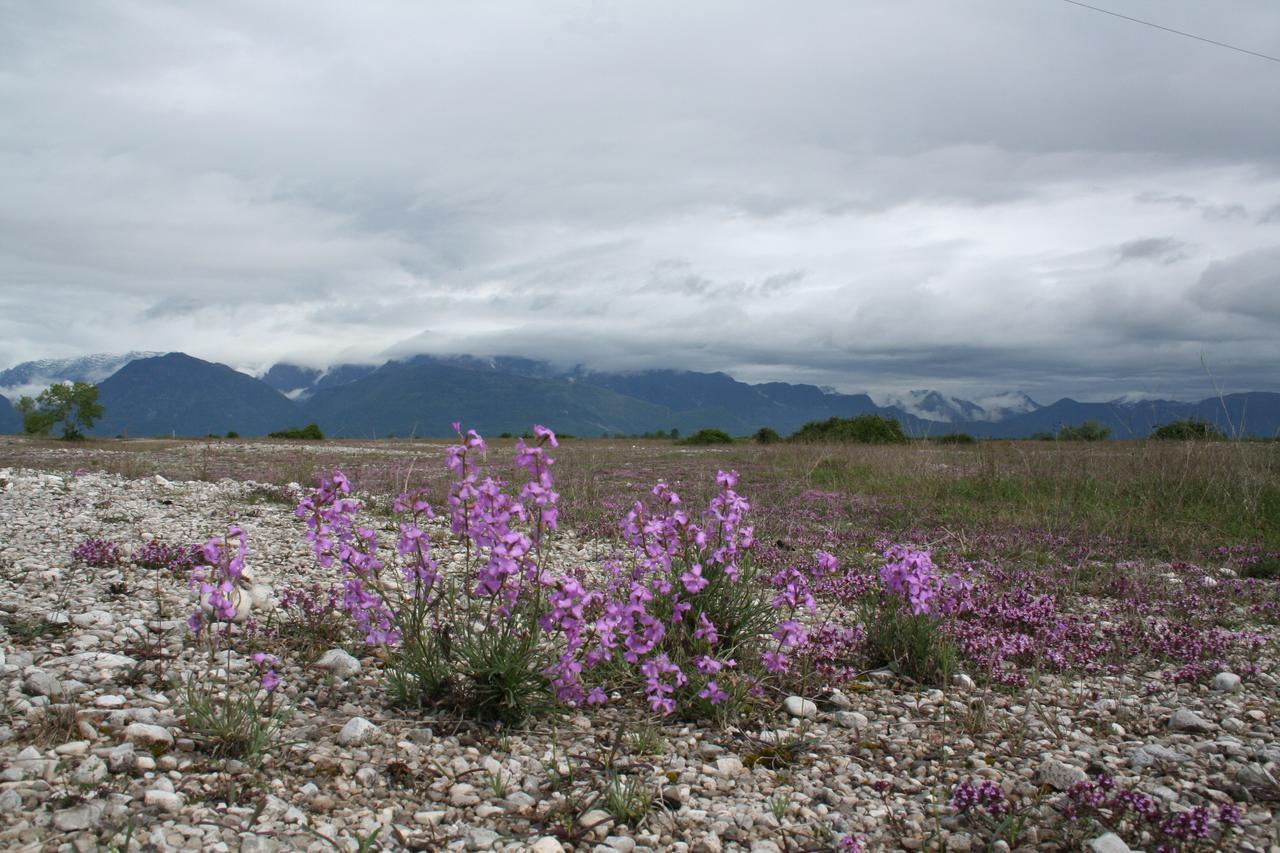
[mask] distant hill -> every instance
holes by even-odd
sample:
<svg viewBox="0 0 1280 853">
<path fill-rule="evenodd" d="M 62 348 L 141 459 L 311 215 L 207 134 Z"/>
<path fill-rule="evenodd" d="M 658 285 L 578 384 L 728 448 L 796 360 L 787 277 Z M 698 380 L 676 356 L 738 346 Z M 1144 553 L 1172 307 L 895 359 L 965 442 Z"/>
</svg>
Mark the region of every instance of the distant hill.
<svg viewBox="0 0 1280 853">
<path fill-rule="evenodd" d="M 1039 433 L 1056 433 L 1062 426 L 1077 426 L 1088 420 L 1095 420 L 1111 428 L 1115 439 L 1147 438 L 1160 425 L 1188 418 L 1195 418 L 1212 423 L 1227 435 L 1270 438 L 1280 434 L 1280 394 L 1269 392 L 1251 392 L 1193 402 L 1151 400 L 1130 402 L 1088 403 L 1065 398 L 1047 406 L 994 423 L 957 423 L 954 428 L 979 436 L 1002 438 L 1020 438 Z"/>
<path fill-rule="evenodd" d="M 24 431 L 23 424 L 23 418 L 6 397 L 0 395 L 0 434 L 11 433 L 20 433 Z"/>
<path fill-rule="evenodd" d="M 407 436 L 450 436 L 451 422 L 459 420 L 484 434 L 523 431 L 540 422 L 562 432 L 594 436 L 606 432 L 642 432 L 669 428 L 671 418 L 667 409 L 602 388 L 564 381 L 537 379 L 489 370 L 454 366 L 429 358 L 387 363 L 363 378 L 338 387 L 317 390 L 301 407 L 305 421 L 316 421 L 326 434 L 364 437 Z"/>
<path fill-rule="evenodd" d="M 272 366 L 261 378 L 263 382 L 291 399 L 307 399 L 317 390 L 340 386 L 364 378 L 377 369 L 377 365 L 341 364 L 322 370 L 284 363 Z"/>
<path fill-rule="evenodd" d="M 126 433 L 131 437 L 158 435 L 202 436 L 211 433 L 220 435 L 233 430 L 245 436 L 261 435 L 299 422 L 298 408 L 282 395 L 262 382 L 225 365 L 207 362 L 181 353 L 170 353 L 162 356 L 131 361 L 99 385 L 99 401 L 104 408 L 104 416 L 92 431 L 94 435 L 109 436 Z"/>
<path fill-rule="evenodd" d="M 1280 433 L 1280 393 L 1254 392 L 1192 402 L 1123 399 L 1100 403 L 1062 399 L 1044 407 L 1017 391 L 973 402 L 923 390 L 896 397 L 899 404 L 878 406 L 868 395 L 831 393 L 812 385 L 781 383 L 748 384 L 724 374 L 662 369 L 627 373 L 558 370 L 545 363 L 516 357 L 493 358 L 418 356 L 377 366 L 345 364 L 321 370 L 288 364 L 275 364 L 260 379 L 180 353 L 140 358 L 133 352 L 125 356 L 96 356 L 55 362 L 28 362 L 2 374 L 25 380 L 52 373 L 52 381 L 87 377 L 122 362 L 123 366 L 98 384 L 105 415 L 92 432 L 97 435 L 220 435 L 233 430 L 248 437 L 314 421 L 334 437 L 448 436 L 454 419 L 490 435 L 522 432 L 536 422 L 578 435 L 631 434 L 677 429 L 686 435 L 708 426 L 743 436 L 768 426 L 787 436 L 812 421 L 877 414 L 899 420 L 908 436 L 927 437 L 962 431 L 979 437 L 1024 438 L 1095 420 L 1111 427 L 1114 438 L 1144 438 L 1160 425 L 1192 416 L 1210 422 L 1227 434 L 1273 437 Z M 21 431 L 22 421 L 9 400 L 0 397 L 0 431 Z"/>
<path fill-rule="evenodd" d="M 673 425 L 685 432 L 707 427 L 717 427 L 736 435 L 749 434 L 764 426 L 786 433 L 793 432 L 809 421 L 824 420 L 833 416 L 848 417 L 880 411 L 868 395 L 827 394 L 815 386 L 783 383 L 748 384 L 740 382 L 725 374 L 667 370 L 652 370 L 636 373 L 588 373 L 581 378 L 580 383 L 600 386 L 670 409 Z M 921 426 L 910 417 L 912 428 Z"/>
</svg>

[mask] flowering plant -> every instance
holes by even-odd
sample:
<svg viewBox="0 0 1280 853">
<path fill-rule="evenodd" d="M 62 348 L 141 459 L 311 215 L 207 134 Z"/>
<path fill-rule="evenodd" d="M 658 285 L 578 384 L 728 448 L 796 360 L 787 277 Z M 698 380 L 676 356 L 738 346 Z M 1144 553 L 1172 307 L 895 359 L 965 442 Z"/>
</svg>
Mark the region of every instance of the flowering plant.
<svg viewBox="0 0 1280 853">
<path fill-rule="evenodd" d="M 233 684 L 232 622 L 247 618 L 251 601 L 247 584 L 246 561 L 249 545 L 244 530 L 232 525 L 224 537 L 212 537 L 198 550 L 205 563 L 192 569 L 189 584 L 197 594 L 197 602 L 187 622 L 194 635 L 208 637 L 211 664 L 221 650 L 226 654 L 220 671 L 209 679 L 193 675 L 187 680 L 182 694 L 187 726 L 216 756 L 238 758 L 256 762 L 269 747 L 278 732 L 282 719 L 276 705 L 276 694 L 283 681 L 278 673 L 282 663 L 275 655 L 259 652 L 250 656 L 257 680 L 247 683 Z"/>
<path fill-rule="evenodd" d="M 544 551 L 549 535 L 558 528 L 559 509 L 548 451 L 559 445 L 552 430 L 535 425 L 532 444 L 517 440 L 515 463 L 528 476 L 516 494 L 480 469 L 488 448 L 482 436 L 455 423 L 458 440 L 445 454 L 453 479 L 447 498 L 448 529 L 459 541 L 462 558 L 444 566 L 434 557 L 429 527 L 436 514 L 421 493 L 402 494 L 394 502 L 399 534 L 393 550 L 380 544 L 377 532 L 358 521 L 362 505 L 339 470 L 296 508 L 319 564 L 341 572 L 344 606 L 369 644 L 389 648 L 391 687 L 401 701 L 447 703 L 484 717 L 512 721 L 553 700 L 572 705 L 603 704 L 614 687 L 641 686 L 652 711 L 668 715 L 678 708 L 694 716 L 730 713 L 752 691 L 760 691 L 762 674 L 787 670 L 786 651 L 804 641 L 805 631 L 794 617 L 798 608 L 812 604 L 801 572 L 778 580 L 779 593 L 772 604 L 750 558 L 755 533 L 745 519 L 750 503 L 735 491 L 736 473 L 719 472 L 720 491 L 701 513 L 687 509 L 679 495 L 664 482 L 653 487 L 649 502 L 636 501 L 620 526 L 631 555 L 609 564 L 604 577 L 590 587 L 585 577 L 549 571 Z M 777 646 L 763 649 L 771 634 Z"/>
</svg>

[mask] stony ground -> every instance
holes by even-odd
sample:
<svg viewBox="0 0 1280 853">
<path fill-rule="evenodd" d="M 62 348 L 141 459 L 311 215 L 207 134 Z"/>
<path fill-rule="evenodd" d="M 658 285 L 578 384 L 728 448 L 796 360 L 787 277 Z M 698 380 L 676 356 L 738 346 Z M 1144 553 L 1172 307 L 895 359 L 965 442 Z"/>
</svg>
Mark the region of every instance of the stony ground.
<svg viewBox="0 0 1280 853">
<path fill-rule="evenodd" d="M 1098 770 L 1174 809 L 1235 802 L 1243 811 L 1240 828 L 1212 848 L 1280 851 L 1276 778 L 1280 773 L 1280 703 L 1274 642 L 1256 652 L 1257 672 L 1177 685 L 1150 673 L 1076 675 L 1040 673 L 1023 689 L 991 687 L 978 671 L 946 690 L 922 689 L 881 671 L 809 696 L 779 696 L 735 727 L 713 728 L 649 719 L 638 705 L 544 717 L 527 729 L 501 731 L 452 718 L 391 711 L 377 660 L 348 640 L 342 652 L 300 641 L 275 607 L 283 590 L 333 581 L 314 566 L 293 513 L 277 488 L 229 480 L 205 482 L 0 469 L 0 696 L 0 845 L 7 849 L 240 849 L 695 850 L 828 850 L 844 837 L 857 837 L 866 849 L 1008 849 L 1007 836 L 1021 849 L 1129 849 L 1099 825 L 1062 819 L 1062 790 Z M 184 624 L 193 604 L 185 577 L 131 564 L 95 569 L 73 562 L 72 550 L 87 537 L 109 538 L 129 551 L 154 538 L 173 543 L 201 542 L 233 520 L 245 527 L 250 543 L 258 628 L 240 643 L 229 670 L 244 673 L 250 648 L 269 648 L 285 658 L 279 700 L 288 711 L 278 742 L 258 768 L 212 755 L 186 725 L 183 685 L 221 665 L 195 646 Z M 1018 807 L 1016 828 L 957 812 L 948 804 L 957 781 L 997 781 Z M 567 535 L 556 541 L 554 562 L 566 568 L 599 561 L 608 549 Z"/>
</svg>

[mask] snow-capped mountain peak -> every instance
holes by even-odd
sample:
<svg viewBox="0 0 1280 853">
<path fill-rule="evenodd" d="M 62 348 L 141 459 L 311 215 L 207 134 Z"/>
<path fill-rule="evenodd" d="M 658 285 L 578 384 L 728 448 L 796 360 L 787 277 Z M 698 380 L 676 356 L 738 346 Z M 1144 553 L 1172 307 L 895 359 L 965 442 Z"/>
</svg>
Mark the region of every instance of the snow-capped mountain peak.
<svg viewBox="0 0 1280 853">
<path fill-rule="evenodd" d="M 932 390 L 914 390 L 904 393 L 885 395 L 877 401 L 879 405 L 895 407 L 906 413 L 928 421 L 948 423 L 973 422 L 977 421 L 996 422 L 1018 414 L 1036 410 L 1041 406 L 1021 391 L 1004 392 L 984 397 L 977 401 L 971 401 L 951 396 Z"/>
<path fill-rule="evenodd" d="M 33 395 L 58 382 L 86 382 L 96 384 L 109 377 L 125 365 L 136 360 L 158 356 L 163 353 L 144 351 L 132 351 L 124 354 L 98 353 L 75 358 L 57 359 L 46 359 L 24 362 L 0 372 L 0 395 L 15 400 L 24 395 Z"/>
</svg>

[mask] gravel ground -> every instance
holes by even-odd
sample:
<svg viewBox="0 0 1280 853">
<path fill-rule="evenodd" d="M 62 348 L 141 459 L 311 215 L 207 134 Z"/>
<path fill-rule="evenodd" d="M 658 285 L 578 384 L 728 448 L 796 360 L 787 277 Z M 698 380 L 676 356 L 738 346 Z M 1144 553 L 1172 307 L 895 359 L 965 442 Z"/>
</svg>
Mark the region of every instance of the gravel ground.
<svg viewBox="0 0 1280 853">
<path fill-rule="evenodd" d="M 1019 690 L 981 686 L 966 674 L 947 690 L 921 689 L 883 672 L 805 697 L 780 697 L 738 726 L 713 729 L 649 719 L 637 703 L 622 703 L 586 716 L 570 712 L 541 718 L 529 728 L 504 732 L 443 716 L 407 715 L 389 708 L 377 657 L 350 643 L 356 658 L 321 647 L 284 654 L 280 701 L 288 712 L 278 743 L 257 768 L 209 754 L 186 726 L 182 686 L 189 676 L 206 677 L 211 663 L 184 626 L 193 604 L 184 576 L 130 564 L 96 569 L 72 563 L 72 550 L 87 537 L 111 539 L 128 552 L 153 538 L 172 543 L 201 542 L 234 519 L 248 532 L 256 619 L 266 643 L 281 590 L 334 580 L 313 564 L 298 522 L 276 488 L 234 481 L 204 482 L 0 469 L 0 691 L 0 844 L 7 849 L 329 849 L 689 851 L 828 849 L 849 835 L 869 849 L 1010 849 L 985 821 L 958 813 L 948 804 L 957 781 L 993 779 L 1022 810 L 1014 848 L 1124 850 L 1126 843 L 1095 825 L 1061 818 L 1061 790 L 1099 770 L 1173 809 L 1234 803 L 1244 812 L 1238 830 L 1205 848 L 1280 851 L 1275 805 L 1280 792 L 1280 707 L 1274 642 L 1257 653 L 1258 673 L 1184 685 L 1160 682 L 1157 674 L 1041 675 Z M 647 812 L 627 823 L 605 809 L 611 779 L 628 780 L 653 799 Z M 552 567 L 562 570 L 600 562 L 608 547 L 564 534 L 553 543 Z M 247 672 L 248 658 L 232 656 L 231 673 Z"/>
</svg>

